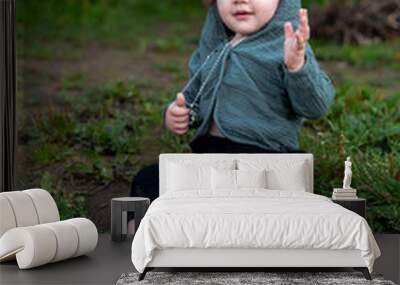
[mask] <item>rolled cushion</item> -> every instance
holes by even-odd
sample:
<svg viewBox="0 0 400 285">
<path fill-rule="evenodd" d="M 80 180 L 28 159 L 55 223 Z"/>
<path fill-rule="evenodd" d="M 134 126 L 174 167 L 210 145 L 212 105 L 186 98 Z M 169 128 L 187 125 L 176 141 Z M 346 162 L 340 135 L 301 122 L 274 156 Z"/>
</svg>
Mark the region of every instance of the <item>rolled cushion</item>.
<svg viewBox="0 0 400 285">
<path fill-rule="evenodd" d="M 0 237 L 6 232 L 11 229 L 16 227 L 16 221 L 13 210 L 9 201 L 4 197 L 0 195 Z"/>
<path fill-rule="evenodd" d="M 38 216 L 39 224 L 49 223 L 59 221 L 60 218 L 57 206 L 53 198 L 49 192 L 45 190 L 36 188 L 34 189 L 28 189 L 21 192 L 28 194 L 32 200 L 36 210 Z"/>
<path fill-rule="evenodd" d="M 35 188 L 22 191 L 13 191 L 0 193 L 0 237 L 8 230 L 15 227 L 21 227 L 53 222 L 60 220 L 58 209 L 56 204 L 50 193 L 42 189 Z"/>
<path fill-rule="evenodd" d="M 38 216 L 34 205 L 32 200 L 29 195 L 21 191 L 12 191 L 6 192 L 1 193 L 1 196 L 7 199 L 12 209 L 14 214 L 17 227 L 22 227 L 35 225 L 39 223 Z"/>
<path fill-rule="evenodd" d="M 74 227 L 78 234 L 79 241 L 78 243 L 78 247 L 74 255 L 74 257 L 82 255 L 92 251 L 96 248 L 98 240 L 98 234 L 97 229 L 94 223 L 88 219 L 84 218 L 75 218 L 64 221 L 68 223 Z"/>
<path fill-rule="evenodd" d="M 11 260 L 15 255 L 20 269 L 26 269 L 36 267 L 44 264 L 82 255 L 94 250 L 97 244 L 98 238 L 98 233 L 94 223 L 85 218 L 76 218 L 68 220 L 25 227 L 18 227 L 7 231 L 0 239 L 0 261 Z"/>
<path fill-rule="evenodd" d="M 43 227 L 49 228 L 54 234 L 56 239 L 57 245 L 56 252 L 54 257 L 50 262 L 56 262 L 62 260 L 67 259 L 74 256 L 78 248 L 79 242 L 78 232 L 74 229 L 71 228 L 71 224 L 64 221 L 62 222 L 58 222 L 43 224 Z"/>
<path fill-rule="evenodd" d="M 52 230 L 41 225 L 34 226 L 22 227 L 13 228 L 5 233 L 0 240 L 0 261 L 14 259 L 15 254 L 16 256 L 17 262 L 20 269 L 26 269 L 42 265 L 51 262 L 56 252 L 57 246 L 57 242 L 54 234 Z"/>
</svg>

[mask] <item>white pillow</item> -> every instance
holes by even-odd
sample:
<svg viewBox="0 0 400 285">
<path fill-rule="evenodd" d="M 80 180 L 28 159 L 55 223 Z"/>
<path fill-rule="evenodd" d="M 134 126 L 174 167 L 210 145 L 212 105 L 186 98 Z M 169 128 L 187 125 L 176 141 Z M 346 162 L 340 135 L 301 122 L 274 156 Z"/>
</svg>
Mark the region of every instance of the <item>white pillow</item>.
<svg viewBox="0 0 400 285">
<path fill-rule="evenodd" d="M 219 169 L 211 168 L 211 176 L 212 190 L 238 190 L 242 188 L 267 188 L 267 178 L 265 169 L 257 170 L 241 170 Z"/>
<path fill-rule="evenodd" d="M 211 187 L 210 166 L 205 166 L 191 165 L 189 166 L 181 164 L 173 163 L 169 163 L 168 168 L 167 191 L 182 191 L 194 189 L 210 189 Z"/>
<path fill-rule="evenodd" d="M 236 170 L 230 169 L 217 169 L 213 167 L 211 169 L 211 184 L 212 182 L 211 189 L 213 190 L 217 190 L 221 189 L 228 190 L 235 190 L 237 189 L 236 176 Z"/>
<path fill-rule="evenodd" d="M 166 184 L 167 191 L 181 191 L 197 189 L 200 190 L 211 190 L 211 168 L 222 169 L 235 169 L 236 164 L 236 160 L 221 160 L 209 162 L 210 161 L 201 161 L 179 160 L 171 160 L 167 162 L 166 167 L 167 175 L 166 180 Z"/>
<path fill-rule="evenodd" d="M 256 170 L 242 170 L 238 169 L 240 170 L 235 170 L 237 175 L 236 179 L 238 188 L 267 188 L 267 173 L 266 169 Z"/>
<path fill-rule="evenodd" d="M 238 159 L 238 170 L 256 170 L 267 169 L 267 188 L 270 189 L 278 190 L 301 191 L 305 192 L 309 187 L 309 183 L 308 179 L 309 175 L 308 170 L 308 164 L 303 160 L 282 160 L 270 161 L 242 159 Z"/>
</svg>

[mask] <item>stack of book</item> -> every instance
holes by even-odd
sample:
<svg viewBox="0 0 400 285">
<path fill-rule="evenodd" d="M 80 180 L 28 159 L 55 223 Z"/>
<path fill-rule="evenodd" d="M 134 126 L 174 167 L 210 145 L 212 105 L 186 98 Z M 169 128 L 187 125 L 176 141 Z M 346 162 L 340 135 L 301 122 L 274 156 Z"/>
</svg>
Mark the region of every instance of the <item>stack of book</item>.
<svg viewBox="0 0 400 285">
<path fill-rule="evenodd" d="M 349 199 L 357 199 L 357 190 L 352 188 L 350 189 L 335 188 L 332 195 L 332 199 L 342 200 Z"/>
</svg>

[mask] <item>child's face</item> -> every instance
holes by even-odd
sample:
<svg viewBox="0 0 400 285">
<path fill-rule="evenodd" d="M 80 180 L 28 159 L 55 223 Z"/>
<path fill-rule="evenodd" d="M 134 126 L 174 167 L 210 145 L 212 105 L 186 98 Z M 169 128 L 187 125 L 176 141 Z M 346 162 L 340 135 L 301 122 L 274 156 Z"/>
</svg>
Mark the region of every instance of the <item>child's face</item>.
<svg viewBox="0 0 400 285">
<path fill-rule="evenodd" d="M 225 25 L 234 32 L 243 35 L 248 35 L 257 31 L 269 21 L 273 16 L 278 6 L 279 0 L 217 0 L 218 11 Z"/>
</svg>

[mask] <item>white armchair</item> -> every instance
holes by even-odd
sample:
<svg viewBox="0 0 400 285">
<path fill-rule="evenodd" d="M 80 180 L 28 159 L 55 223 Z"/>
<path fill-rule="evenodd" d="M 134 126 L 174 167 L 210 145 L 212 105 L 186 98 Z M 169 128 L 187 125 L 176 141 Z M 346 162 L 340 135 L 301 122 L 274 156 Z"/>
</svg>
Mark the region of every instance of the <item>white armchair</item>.
<svg viewBox="0 0 400 285">
<path fill-rule="evenodd" d="M 46 190 L 40 189 L 28 189 L 30 190 L 6 192 L 0 193 L 0 262 L 16 259 L 20 269 L 26 269 L 83 255 L 92 251 L 96 248 L 98 237 L 97 229 L 93 222 L 85 218 L 76 218 L 60 221 L 57 205 L 52 197 Z"/>
</svg>

